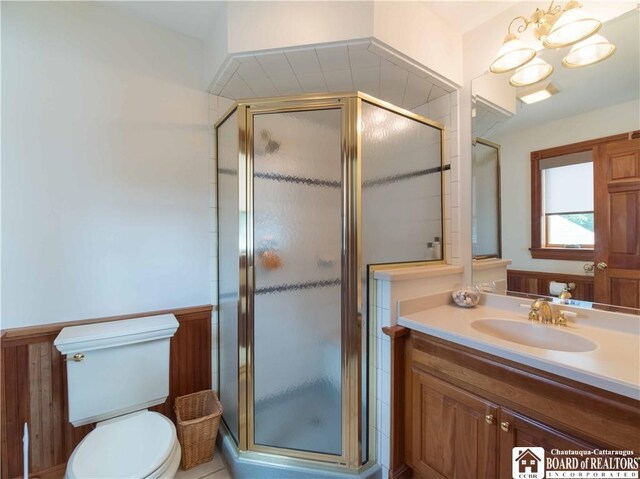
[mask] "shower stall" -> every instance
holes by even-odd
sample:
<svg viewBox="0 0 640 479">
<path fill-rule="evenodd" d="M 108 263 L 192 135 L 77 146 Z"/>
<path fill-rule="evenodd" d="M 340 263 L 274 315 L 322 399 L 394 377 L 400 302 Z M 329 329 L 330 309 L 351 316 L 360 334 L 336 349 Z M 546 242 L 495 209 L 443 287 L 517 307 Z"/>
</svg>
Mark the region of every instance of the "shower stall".
<svg viewBox="0 0 640 479">
<path fill-rule="evenodd" d="M 409 264 L 443 259 L 428 256 L 428 243 L 443 236 L 442 190 L 444 126 L 366 95 L 355 93 L 241 100 L 216 124 L 218 213 L 219 391 L 224 408 L 223 422 L 238 451 L 268 459 L 321 462 L 342 469 L 357 469 L 375 458 L 375 372 L 376 316 L 368 308 L 369 267 L 385 264 Z"/>
</svg>

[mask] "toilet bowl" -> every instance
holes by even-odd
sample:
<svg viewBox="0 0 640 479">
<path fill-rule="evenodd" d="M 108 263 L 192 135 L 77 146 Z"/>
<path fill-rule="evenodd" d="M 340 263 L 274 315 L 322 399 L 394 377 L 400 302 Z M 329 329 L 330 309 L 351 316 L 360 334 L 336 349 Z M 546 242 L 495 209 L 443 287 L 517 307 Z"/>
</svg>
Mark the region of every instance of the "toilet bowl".
<svg viewBox="0 0 640 479">
<path fill-rule="evenodd" d="M 75 449 L 68 462 L 65 479 L 130 478 L 173 478 L 179 466 L 181 455 L 180 445 L 177 439 L 175 427 L 171 421 L 159 413 L 147 411 L 141 411 L 98 423 L 93 431 L 87 435 Z"/>
</svg>

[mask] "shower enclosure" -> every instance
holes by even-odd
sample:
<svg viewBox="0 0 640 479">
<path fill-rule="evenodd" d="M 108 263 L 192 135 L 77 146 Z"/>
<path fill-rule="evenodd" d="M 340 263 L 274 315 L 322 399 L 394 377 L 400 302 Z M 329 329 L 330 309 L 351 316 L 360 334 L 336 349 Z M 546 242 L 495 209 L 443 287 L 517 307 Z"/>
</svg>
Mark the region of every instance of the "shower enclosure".
<svg viewBox="0 0 640 479">
<path fill-rule="evenodd" d="M 246 100 L 238 102 L 216 125 L 218 210 L 219 390 L 224 407 L 223 421 L 239 450 L 328 463 L 356 469 L 374 458 L 375 388 L 375 315 L 367 312 L 368 268 L 373 265 L 422 262 L 443 259 L 427 257 L 427 243 L 443 236 L 442 184 L 444 129 L 441 125 L 362 93 Z"/>
</svg>

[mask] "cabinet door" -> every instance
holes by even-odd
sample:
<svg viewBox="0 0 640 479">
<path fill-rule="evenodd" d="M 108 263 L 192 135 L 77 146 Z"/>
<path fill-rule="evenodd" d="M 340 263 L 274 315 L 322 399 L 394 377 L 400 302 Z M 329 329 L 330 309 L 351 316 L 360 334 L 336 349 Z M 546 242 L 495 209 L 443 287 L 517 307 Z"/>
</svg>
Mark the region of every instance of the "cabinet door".
<svg viewBox="0 0 640 479">
<path fill-rule="evenodd" d="M 512 479 L 512 447 L 543 447 L 547 453 L 553 449 L 564 449 L 579 450 L 594 449 L 594 446 L 516 413 L 507 409 L 502 408 L 500 412 L 499 435 L 499 452 L 498 456 L 500 479 Z"/>
<path fill-rule="evenodd" d="M 411 403 L 413 422 L 411 430 L 410 465 L 421 476 L 427 478 L 492 478 L 496 476 L 497 429 L 496 425 L 497 407 L 492 403 L 428 375 L 413 371 L 412 378 L 412 396 Z"/>
</svg>

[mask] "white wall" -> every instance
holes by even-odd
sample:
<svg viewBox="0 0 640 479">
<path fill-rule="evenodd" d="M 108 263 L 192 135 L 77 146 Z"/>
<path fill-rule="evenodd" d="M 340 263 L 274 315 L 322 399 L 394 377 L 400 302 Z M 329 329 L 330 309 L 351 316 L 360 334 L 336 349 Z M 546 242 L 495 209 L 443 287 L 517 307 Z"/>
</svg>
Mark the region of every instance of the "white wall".
<svg viewBox="0 0 640 479">
<path fill-rule="evenodd" d="M 503 136 L 497 136 L 491 139 L 501 145 L 502 232 L 503 244 L 503 257 L 513 260 L 510 269 L 582 274 L 584 262 L 532 259 L 529 250 L 531 240 L 530 225 L 530 153 L 533 151 L 612 135 L 640 128 L 640 100 L 635 100 L 525 129 Z M 567 185 L 571 188 L 579 188 L 580 185 Z"/>
<path fill-rule="evenodd" d="M 269 50 L 284 49 L 374 38 L 413 61 L 450 85 L 457 85 L 462 83 L 462 36 L 444 20 L 422 3 L 409 1 L 337 1 L 329 3 L 322 1 L 249 1 L 245 2 L 229 2 L 215 25 L 207 42 L 207 82 L 221 79 L 216 77 L 231 55 Z"/>
<path fill-rule="evenodd" d="M 126 17 L 98 3 L 70 2 L 10 2 L 2 4 L 2 114 L 3 124 L 2 237 L 2 328 L 6 328 L 210 303 L 209 240 L 209 163 L 207 115 L 207 95 L 202 92 L 203 50 L 199 41 Z"/>
<path fill-rule="evenodd" d="M 381 1 L 374 3 L 374 37 L 422 65 L 432 72 L 457 85 L 461 85 L 463 80 L 462 58 L 463 46 L 462 36 L 443 19 L 421 2 L 409 1 Z"/>
<path fill-rule="evenodd" d="M 246 2 L 228 2 L 228 53 L 238 53 L 279 48 L 284 48 L 371 37 L 373 33 L 373 6 L 371 2 L 349 1 L 341 1 L 328 4 L 322 1 L 248 1 Z"/>
</svg>

